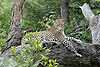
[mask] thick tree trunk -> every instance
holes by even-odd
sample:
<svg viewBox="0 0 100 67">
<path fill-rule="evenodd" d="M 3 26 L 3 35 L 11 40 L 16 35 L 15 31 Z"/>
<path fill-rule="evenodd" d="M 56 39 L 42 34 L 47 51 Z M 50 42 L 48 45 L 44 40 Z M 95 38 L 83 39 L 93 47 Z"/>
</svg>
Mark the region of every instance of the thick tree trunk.
<svg viewBox="0 0 100 67">
<path fill-rule="evenodd" d="M 85 17 L 89 22 L 89 26 L 91 31 L 92 37 L 92 43 L 95 44 L 100 44 L 100 16 L 95 16 L 90 8 L 88 4 L 85 3 L 83 6 L 80 6 L 81 10 L 82 10 L 83 14 Z"/>
<path fill-rule="evenodd" d="M 58 67 L 100 67 L 100 45 L 95 45 L 87 43 L 80 43 L 76 41 L 72 40 L 65 39 L 68 40 L 65 44 L 59 44 L 52 42 L 47 42 L 43 43 L 43 46 L 47 48 L 50 48 L 51 51 L 50 52 L 48 56 L 50 57 L 48 58 L 55 59 L 56 59 L 60 66 Z M 0 56 L 1 58 L 5 58 L 8 57 L 6 58 L 12 57 L 13 54 L 12 53 L 10 49 L 6 51 L 1 55 Z M 27 47 L 26 44 L 22 44 L 24 45 L 17 46 L 16 49 L 16 54 L 19 54 L 22 50 L 24 48 L 29 48 L 31 47 Z M 74 52 L 73 51 L 70 47 L 70 49 L 65 45 L 72 45 L 78 53 L 82 55 L 81 57 L 79 56 Z"/>
<path fill-rule="evenodd" d="M 12 13 L 11 24 L 11 30 L 9 34 L 8 35 L 7 45 L 4 47 L 3 51 L 7 50 L 8 49 L 12 46 L 16 46 L 21 45 L 22 34 L 21 27 L 20 23 L 22 18 L 22 11 L 23 5 L 25 1 L 26 0 L 14 0 L 12 9 Z"/>
<path fill-rule="evenodd" d="M 69 10 L 68 4 L 69 6 L 69 0 L 61 0 L 61 8 L 60 6 L 61 10 L 61 17 L 66 21 L 64 22 L 68 22 L 68 18 Z"/>
</svg>

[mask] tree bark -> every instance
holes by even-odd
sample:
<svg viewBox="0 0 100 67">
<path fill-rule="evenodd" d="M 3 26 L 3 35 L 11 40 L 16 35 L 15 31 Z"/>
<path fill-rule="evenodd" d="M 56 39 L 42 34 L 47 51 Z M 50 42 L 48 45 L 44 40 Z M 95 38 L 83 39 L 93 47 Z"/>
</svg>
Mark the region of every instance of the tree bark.
<svg viewBox="0 0 100 67">
<path fill-rule="evenodd" d="M 68 16 L 69 12 L 69 6 L 68 8 L 69 3 L 69 0 L 61 0 L 61 7 L 60 5 L 61 11 L 61 18 L 62 18 L 66 21 L 64 22 L 68 22 L 68 18 L 69 14 Z"/>
<path fill-rule="evenodd" d="M 90 8 L 88 4 L 85 3 L 83 6 L 80 6 L 81 9 L 83 14 L 85 17 L 89 22 L 89 26 L 91 31 L 92 37 L 92 43 L 95 44 L 100 44 L 100 16 L 95 16 Z"/>
<path fill-rule="evenodd" d="M 11 25 L 11 30 L 8 35 L 7 43 L 8 44 L 4 47 L 3 52 L 8 49 L 12 46 L 16 46 L 21 45 L 22 34 L 20 22 L 21 22 L 22 16 L 23 7 L 25 0 L 15 0 L 13 1 L 12 12 Z"/>
<path fill-rule="evenodd" d="M 58 67 L 100 67 L 100 45 L 95 45 L 88 43 L 80 43 L 76 41 L 72 40 L 68 40 L 65 44 L 59 44 L 52 42 L 47 42 L 43 43 L 43 47 L 51 49 L 50 50 L 50 52 L 48 56 L 50 57 L 48 58 L 55 59 L 56 59 L 60 66 Z M 0 56 L 2 58 L 8 58 L 12 57 L 13 54 L 12 53 L 10 49 L 9 49 L 6 51 L 1 55 Z M 17 46 L 16 49 L 16 54 L 19 54 L 22 50 L 24 48 L 31 48 L 26 46 L 28 44 L 22 44 L 24 45 Z M 78 53 L 82 55 L 82 57 L 76 55 L 75 51 L 74 53 L 73 51 L 70 47 L 70 49 L 67 47 L 65 46 L 68 45 L 72 45 Z M 70 44 L 69 43 L 70 41 Z"/>
</svg>

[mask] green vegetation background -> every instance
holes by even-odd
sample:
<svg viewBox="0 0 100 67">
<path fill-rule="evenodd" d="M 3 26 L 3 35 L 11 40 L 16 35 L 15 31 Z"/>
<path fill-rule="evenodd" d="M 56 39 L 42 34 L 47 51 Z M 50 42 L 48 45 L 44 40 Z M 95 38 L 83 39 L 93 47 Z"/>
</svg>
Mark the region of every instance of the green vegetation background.
<svg viewBox="0 0 100 67">
<path fill-rule="evenodd" d="M 32 28 L 34 32 L 35 31 L 40 31 L 45 30 L 48 26 L 49 25 L 51 26 L 54 22 L 54 21 L 57 17 L 58 16 L 60 15 L 60 0 L 26 0 L 24 7 L 23 14 L 23 19 L 21 23 L 22 30 L 24 31 L 29 28 Z M 74 37 L 80 39 L 85 42 L 91 42 L 91 36 L 90 31 L 88 26 L 89 24 L 84 17 L 79 6 L 84 5 L 82 4 L 87 3 L 91 6 L 93 11 L 96 15 L 100 13 L 100 8 L 99 10 L 100 5 L 100 1 L 98 0 L 70 0 L 69 5 L 69 19 L 68 21 L 70 22 L 66 22 L 65 27 L 65 34 L 68 36 Z M 11 22 L 10 24 L 11 14 L 12 2 L 14 1 L 10 0 L 0 0 L 0 50 L 5 44 L 5 42 L 7 38 L 8 33 L 10 30 L 10 26 Z"/>
<path fill-rule="evenodd" d="M 25 30 L 31 27 L 33 30 L 34 31 L 39 31 L 44 30 L 46 29 L 48 25 L 52 25 L 54 21 L 57 17 L 58 16 L 60 15 L 60 0 L 33 0 L 35 1 L 31 0 L 26 0 L 24 9 L 23 13 L 24 13 L 23 19 L 21 23 L 23 31 L 24 30 Z M 88 27 L 88 23 L 84 18 L 80 9 L 79 6 L 83 5 L 85 3 L 89 3 L 89 4 L 92 8 L 94 13 L 97 14 L 99 14 L 100 13 L 100 9 L 98 9 L 99 5 L 99 3 L 100 1 L 96 0 L 97 1 L 91 0 L 70 0 L 69 5 L 69 22 L 66 22 L 65 29 L 65 33 L 67 36 L 71 36 L 82 40 L 86 42 L 91 42 L 91 36 L 90 31 Z M 12 4 L 12 0 L 0 0 L 0 40 L 1 40 L 0 42 L 2 41 L 1 39 L 6 39 L 7 37 L 8 31 L 9 33 L 10 25 L 11 12 Z M 78 28 L 80 29 L 77 29 Z"/>
</svg>

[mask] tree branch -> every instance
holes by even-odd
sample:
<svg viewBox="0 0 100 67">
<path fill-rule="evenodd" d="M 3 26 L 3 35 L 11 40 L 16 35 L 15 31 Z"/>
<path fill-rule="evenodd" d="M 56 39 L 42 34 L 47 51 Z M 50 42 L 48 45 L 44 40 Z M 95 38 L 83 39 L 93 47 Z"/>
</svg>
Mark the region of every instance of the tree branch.
<svg viewBox="0 0 100 67">
<path fill-rule="evenodd" d="M 81 9 L 83 14 L 87 20 L 89 20 L 91 16 L 92 18 L 94 15 L 92 11 L 87 3 L 86 2 L 83 6 L 79 6 Z"/>
<path fill-rule="evenodd" d="M 89 22 L 89 26 L 91 31 L 92 37 L 92 43 L 95 44 L 100 44 L 100 16 L 97 15 L 95 16 L 87 3 L 86 3 L 82 6 L 80 6 L 81 9 L 83 14 L 85 17 Z"/>
</svg>

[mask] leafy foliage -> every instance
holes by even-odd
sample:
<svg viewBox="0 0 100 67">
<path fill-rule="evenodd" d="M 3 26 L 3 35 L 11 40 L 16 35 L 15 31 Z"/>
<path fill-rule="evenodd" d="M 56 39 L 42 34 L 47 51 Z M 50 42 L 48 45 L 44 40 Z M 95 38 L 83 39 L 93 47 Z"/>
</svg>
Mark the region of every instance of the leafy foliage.
<svg viewBox="0 0 100 67">
<path fill-rule="evenodd" d="M 90 42 L 90 44 L 92 40 L 90 39 L 92 39 L 91 34 L 89 27 L 89 22 L 87 22 L 82 13 L 80 8 L 78 7 L 81 6 L 85 3 L 87 3 L 91 6 L 89 7 L 92 7 L 93 12 L 96 14 L 100 13 L 97 7 L 100 6 L 97 4 L 99 3 L 93 0 L 89 1 L 91 0 L 79 0 L 81 1 L 77 0 L 71 0 L 69 3 L 69 8 L 70 6 L 69 11 L 69 21 L 70 22 L 66 23 L 65 28 L 65 32 L 67 36 L 69 36 L 74 37 L 80 39 L 85 42 Z"/>
<path fill-rule="evenodd" d="M 21 52 L 21 53 L 16 56 L 16 54 L 15 54 L 16 60 L 19 64 L 17 64 L 22 66 L 20 67 L 29 67 L 27 66 L 33 67 L 37 67 L 38 64 L 39 66 L 40 62 L 43 66 L 48 67 L 57 67 L 58 64 L 57 64 L 55 60 L 49 59 L 47 56 L 50 50 L 48 49 L 43 48 L 42 44 L 39 40 L 35 40 L 31 39 L 34 37 L 32 37 L 32 33 L 28 33 L 24 38 L 24 39 L 22 43 L 23 43 L 23 47 L 24 47 Z M 13 53 L 14 53 L 16 52 L 14 52 L 15 50 L 14 48 L 13 51 L 14 49 Z M 37 35 L 40 33 L 35 33 Z"/>
<path fill-rule="evenodd" d="M 25 30 L 31 27 L 33 30 L 34 31 L 40 31 L 44 30 L 53 24 L 55 19 L 60 15 L 60 0 L 26 0 L 24 9 L 23 14 L 23 19 L 21 23 L 22 30 Z M 56 60 L 49 59 L 47 56 L 49 52 L 48 49 L 43 48 L 41 42 L 39 41 L 33 41 L 32 39 L 32 35 L 31 33 L 24 37 L 27 39 L 24 41 L 23 40 L 23 46 L 26 47 L 22 49 L 20 53 L 21 54 L 16 54 L 16 48 L 14 47 L 12 47 L 11 51 L 14 56 L 11 58 L 0 58 L 0 65 L 0 67 L 29 67 L 35 67 L 40 63 L 41 63 L 46 67 L 56 67 L 59 65 L 56 62 Z M 65 34 L 68 36 L 74 37 L 80 39 L 85 42 L 91 42 L 91 35 L 88 25 L 89 27 L 89 23 L 86 20 L 82 14 L 81 9 L 78 7 L 85 3 L 89 3 L 89 4 L 92 8 L 93 12 L 96 14 L 100 14 L 100 0 L 70 0 L 69 5 L 69 22 L 66 22 L 65 29 Z M 10 20 L 11 16 L 12 0 L 0 0 L 0 50 L 6 43 L 7 35 L 10 29 Z M 28 42 L 26 43 L 28 44 L 24 43 L 24 42 Z M 5 61 L 3 62 L 1 62 L 1 61 Z M 38 34 L 37 32 L 36 35 Z"/>
<path fill-rule="evenodd" d="M 22 23 L 21 23 L 23 31 L 24 30 L 25 30 L 31 27 L 34 30 L 32 31 L 37 31 L 46 30 L 44 29 L 48 28 L 48 26 L 53 24 L 53 22 L 57 17 L 58 16 L 60 15 L 60 1 L 58 0 L 33 0 L 35 1 L 31 0 L 26 0 L 24 9 L 23 14 L 24 14 Z M 99 1 L 97 0 L 96 1 L 92 0 L 93 1 L 87 0 L 70 0 L 69 5 L 70 9 L 69 7 L 69 20 L 68 24 L 65 25 L 65 33 L 67 36 L 71 36 L 82 40 L 86 42 L 91 42 L 91 37 L 90 30 L 88 28 L 88 22 L 84 19 L 84 15 L 83 17 L 80 7 L 79 9 L 79 6 L 84 4 L 85 3 L 89 3 L 92 8 L 93 8 L 93 12 L 96 14 L 99 14 L 100 12 L 99 8 L 98 10 L 99 5 Z M 12 4 L 12 0 L 0 0 L 0 38 L 7 38 L 7 34 L 9 31 L 10 25 L 11 9 Z M 86 39 L 84 39 L 83 35 L 84 37 L 84 34 Z M 83 32 L 89 32 L 87 33 L 83 34 L 85 33 Z"/>
<path fill-rule="evenodd" d="M 40 0 L 42 1 L 38 0 L 33 0 L 35 1 L 31 0 L 27 0 L 25 4 L 24 10 L 23 14 L 24 12 L 22 27 L 24 29 L 26 29 L 30 27 L 33 28 L 33 31 L 39 31 L 44 30 L 48 27 L 45 25 L 49 24 L 53 24 L 52 23 L 51 21 L 55 19 L 57 18 L 55 17 L 59 14 L 57 14 L 57 10 L 59 5 L 58 2 L 59 4 L 59 0 Z"/>
<path fill-rule="evenodd" d="M 50 59 L 49 60 L 48 55 L 50 51 L 51 50 L 43 48 L 42 43 L 38 40 L 32 40 L 32 34 L 31 36 L 29 33 L 28 38 L 24 38 L 29 40 L 27 41 L 26 45 L 25 43 L 21 46 L 24 47 L 20 50 L 21 51 L 17 53 L 17 51 L 16 47 L 12 47 L 11 49 L 12 57 L 11 58 L 7 58 L 3 59 L 5 58 L 0 59 L 1 63 L 0 61 L 0 67 L 13 67 L 11 66 L 16 67 L 36 67 L 40 64 L 44 66 L 45 67 L 58 67 L 58 62 L 57 64 L 56 60 Z"/>
<path fill-rule="evenodd" d="M 11 0 L 0 0 L 0 38 L 6 38 L 8 36 L 6 36 L 9 30 L 10 23 L 10 19 L 11 9 L 10 10 L 11 6 Z"/>
<path fill-rule="evenodd" d="M 0 39 L 0 51 L 2 48 L 6 43 L 6 39 Z"/>
</svg>

